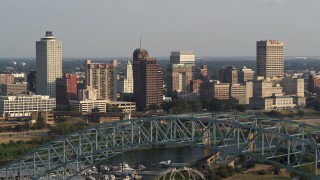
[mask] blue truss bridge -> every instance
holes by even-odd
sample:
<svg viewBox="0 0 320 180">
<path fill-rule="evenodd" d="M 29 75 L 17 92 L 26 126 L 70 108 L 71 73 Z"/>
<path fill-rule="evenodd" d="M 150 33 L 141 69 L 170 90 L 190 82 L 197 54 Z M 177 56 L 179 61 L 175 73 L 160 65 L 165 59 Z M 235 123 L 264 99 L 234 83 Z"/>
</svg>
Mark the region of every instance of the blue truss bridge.
<svg viewBox="0 0 320 180">
<path fill-rule="evenodd" d="M 102 124 L 82 130 L 60 138 L 38 148 L 18 159 L 8 164 L 0 169 L 0 177 L 7 179 L 69 179 L 77 175 L 83 170 L 120 153 L 143 147 L 147 147 L 153 145 L 178 144 L 185 144 L 205 146 L 227 151 L 235 155 L 243 153 L 262 162 L 271 163 L 285 168 L 300 174 L 309 176 L 315 179 L 319 179 L 320 177 L 316 176 L 320 150 L 319 138 L 320 132 L 320 127 L 300 123 L 281 119 L 245 114 L 221 113 L 203 113 L 201 114 L 190 114 L 173 116 L 158 116 L 118 121 Z M 306 165 L 312 164 L 316 167 L 314 174 L 305 174 L 297 169 L 297 167 Z M 54 171 L 55 177 L 50 176 Z"/>
</svg>

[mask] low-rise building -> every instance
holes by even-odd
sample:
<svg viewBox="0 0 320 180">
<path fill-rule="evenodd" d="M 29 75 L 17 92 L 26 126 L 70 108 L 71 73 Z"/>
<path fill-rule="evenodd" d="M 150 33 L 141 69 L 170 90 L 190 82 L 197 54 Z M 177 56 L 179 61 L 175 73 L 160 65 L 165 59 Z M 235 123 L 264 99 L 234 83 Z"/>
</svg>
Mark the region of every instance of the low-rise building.
<svg viewBox="0 0 320 180">
<path fill-rule="evenodd" d="M 88 100 L 71 100 L 70 99 L 69 104 L 75 107 L 79 112 L 85 113 L 89 113 L 93 110 L 91 109 L 98 108 L 99 110 L 99 112 L 106 112 L 106 106 L 111 102 L 108 100 L 90 100 L 86 99 Z"/>
<path fill-rule="evenodd" d="M 250 98 L 249 108 L 251 109 L 260 110 L 265 110 L 269 111 L 274 110 L 284 110 L 297 108 L 304 107 L 303 104 L 303 100 L 298 98 L 294 101 L 294 97 L 290 96 L 279 96 L 273 95 L 275 96 L 265 97 L 254 97 Z M 300 104 L 296 104 L 296 103 L 300 103 Z"/>
<path fill-rule="evenodd" d="M 249 104 L 249 100 L 253 95 L 253 83 L 251 82 L 247 82 L 243 84 L 232 84 L 230 87 L 230 96 L 238 100 L 239 102 L 239 104 Z"/>
<path fill-rule="evenodd" d="M 118 101 L 112 101 L 111 100 L 110 105 L 114 105 L 121 109 L 125 112 L 129 112 L 136 111 L 136 103 L 134 102 Z"/>
<path fill-rule="evenodd" d="M 55 98 L 50 98 L 49 96 L 35 95 L 27 95 L 23 96 L 1 96 L 0 99 L 0 116 L 7 117 L 30 117 L 32 112 L 45 111 L 50 111 L 54 108 L 56 107 L 56 103 Z"/>
<path fill-rule="evenodd" d="M 1 97 L 2 96 L 14 95 L 23 94 L 27 92 L 27 84 L 25 83 L 19 83 L 15 84 L 0 84 Z"/>
<path fill-rule="evenodd" d="M 38 118 L 41 117 L 43 118 L 47 125 L 53 125 L 55 121 L 54 120 L 54 116 L 52 111 L 41 111 L 37 112 L 32 112 L 31 115 L 31 122 L 37 121 Z"/>
</svg>

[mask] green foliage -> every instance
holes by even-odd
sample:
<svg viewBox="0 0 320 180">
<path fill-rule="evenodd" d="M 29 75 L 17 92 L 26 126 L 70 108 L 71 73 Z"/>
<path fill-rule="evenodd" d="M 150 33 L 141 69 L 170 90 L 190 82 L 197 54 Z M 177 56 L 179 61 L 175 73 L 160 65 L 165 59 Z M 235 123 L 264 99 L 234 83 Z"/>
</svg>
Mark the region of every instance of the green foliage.
<svg viewBox="0 0 320 180">
<path fill-rule="evenodd" d="M 65 135 L 76 131 L 79 130 L 83 129 L 90 126 L 90 124 L 88 124 L 82 121 L 78 121 L 80 122 L 64 122 L 58 123 L 54 126 L 51 126 L 50 129 L 50 134 L 61 135 Z"/>
<path fill-rule="evenodd" d="M 41 116 L 38 116 L 37 121 L 37 126 L 39 129 L 46 128 L 46 123 L 45 119 Z"/>
<path fill-rule="evenodd" d="M 257 172 L 259 173 L 257 174 L 262 175 L 266 175 L 268 173 L 264 170 L 261 170 Z"/>
<path fill-rule="evenodd" d="M 173 112 L 174 114 L 178 114 L 187 113 L 190 108 L 190 106 L 189 102 L 183 99 L 181 99 L 173 101 Z"/>
<path fill-rule="evenodd" d="M 296 168 L 299 170 L 305 173 L 310 174 L 314 174 L 315 170 L 315 168 L 313 164 L 310 164 Z M 294 173 L 293 171 L 291 174 L 290 172 L 290 175 L 292 178 L 295 177 L 299 179 L 300 180 L 310 180 L 313 178 L 304 176 Z"/>
<path fill-rule="evenodd" d="M 300 110 L 298 110 L 297 114 L 300 118 L 304 116 L 304 114 L 305 116 L 304 111 Z"/>
<path fill-rule="evenodd" d="M 92 112 L 100 112 L 99 108 L 98 107 L 94 107 L 91 111 Z"/>
<path fill-rule="evenodd" d="M 237 99 L 233 98 L 228 99 L 226 100 L 222 100 L 214 98 L 208 103 L 207 107 L 208 105 L 207 109 L 211 110 L 212 111 L 229 111 L 237 109 L 238 106 L 239 108 L 239 103 Z"/>
<path fill-rule="evenodd" d="M 68 111 L 73 112 L 77 112 L 78 111 L 75 107 L 71 105 L 66 105 L 68 106 L 64 105 L 57 105 L 55 109 L 53 110 L 56 111 L 66 111 L 70 112 Z"/>
<path fill-rule="evenodd" d="M 4 143 L 0 144 L 0 161 L 11 160 L 23 155 L 29 152 L 33 149 L 50 141 L 52 139 L 33 139 L 33 140 L 25 142 L 20 140 L 15 142 L 13 140 L 6 144 Z"/>
<path fill-rule="evenodd" d="M 246 159 L 246 156 L 243 154 L 239 154 L 241 155 L 238 155 L 239 161 L 242 165 L 245 161 Z"/>
<path fill-rule="evenodd" d="M 156 104 L 150 104 L 148 107 L 148 109 L 155 112 L 156 111 L 160 109 L 160 107 Z"/>
<path fill-rule="evenodd" d="M 163 101 L 161 105 L 162 109 L 163 110 L 167 112 L 165 113 L 169 113 L 172 109 L 173 107 L 173 103 L 169 101 Z"/>
<path fill-rule="evenodd" d="M 233 175 L 234 173 L 234 169 L 230 166 L 220 166 L 217 171 L 217 175 L 223 178 L 227 178 Z"/>
<path fill-rule="evenodd" d="M 192 112 L 202 112 L 203 108 L 202 107 L 201 101 L 200 100 L 197 100 L 193 101 L 189 102 L 189 103 L 191 107 Z"/>
<path fill-rule="evenodd" d="M 123 109 L 118 107 L 117 105 L 113 105 L 107 104 L 106 111 L 107 112 L 122 112 L 123 110 Z"/>
<path fill-rule="evenodd" d="M 273 110 L 271 111 L 267 114 L 271 117 L 281 118 L 283 116 L 280 112 Z"/>
</svg>

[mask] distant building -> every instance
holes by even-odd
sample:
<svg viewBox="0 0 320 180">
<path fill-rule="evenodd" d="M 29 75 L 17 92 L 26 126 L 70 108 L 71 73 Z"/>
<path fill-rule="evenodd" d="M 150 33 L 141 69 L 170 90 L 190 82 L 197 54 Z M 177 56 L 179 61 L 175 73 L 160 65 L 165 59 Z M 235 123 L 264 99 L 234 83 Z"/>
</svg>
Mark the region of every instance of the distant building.
<svg viewBox="0 0 320 180">
<path fill-rule="evenodd" d="M 251 82 L 247 82 L 243 84 L 231 84 L 230 87 L 230 96 L 238 100 L 239 102 L 239 104 L 249 104 L 249 100 L 252 96 L 253 98 L 253 83 Z"/>
<path fill-rule="evenodd" d="M 251 109 L 258 110 L 265 110 L 269 111 L 274 110 L 284 110 L 298 108 L 305 107 L 305 98 L 303 97 L 282 96 L 281 96 L 273 95 L 274 96 L 266 97 L 254 97 L 250 98 L 249 108 Z"/>
<path fill-rule="evenodd" d="M 69 101 L 70 105 L 74 106 L 79 112 L 85 113 L 89 113 L 93 110 L 91 109 L 98 108 L 99 110 L 99 112 L 106 112 L 106 107 L 109 102 L 110 104 L 110 101 L 108 100 L 71 100 Z"/>
<path fill-rule="evenodd" d="M 207 65 L 201 65 L 200 68 L 197 69 L 196 75 L 196 79 L 199 79 L 203 81 L 207 81 L 208 79 L 208 70 Z"/>
<path fill-rule="evenodd" d="M 204 82 L 201 80 L 191 80 L 190 83 L 190 92 L 196 93 L 200 94 L 200 90 L 201 84 Z"/>
<path fill-rule="evenodd" d="M 69 100 L 76 100 L 77 98 L 77 76 L 72 74 L 64 73 L 62 77 L 63 78 L 57 78 L 56 83 L 56 103 L 60 105 L 69 105 Z"/>
<path fill-rule="evenodd" d="M 11 84 L 15 82 L 15 79 L 13 75 L 11 74 L 0 74 L 0 84 Z"/>
<path fill-rule="evenodd" d="M 246 68 L 246 66 L 243 66 L 238 72 L 238 82 L 240 83 L 249 82 L 247 81 L 252 81 L 254 77 L 254 71 L 251 69 Z"/>
<path fill-rule="evenodd" d="M 33 93 L 36 93 L 36 72 L 35 70 L 31 70 L 28 74 L 27 72 L 27 90 Z"/>
<path fill-rule="evenodd" d="M 56 93 L 56 78 L 60 78 L 62 75 L 62 42 L 57 40 L 53 35 L 51 31 L 47 31 L 45 37 L 40 40 L 36 42 L 36 70 L 37 74 L 36 79 L 37 84 L 36 89 L 36 93 L 40 95 L 48 95 L 51 97 L 55 97 Z"/>
<path fill-rule="evenodd" d="M 202 83 L 201 87 L 201 91 L 200 96 L 202 101 L 209 101 L 214 98 L 222 100 L 231 98 L 230 97 L 230 84 L 226 83 L 221 83 L 218 81 L 210 81 Z"/>
<path fill-rule="evenodd" d="M 192 101 L 199 100 L 200 98 L 200 94 L 192 92 L 190 93 L 182 93 L 178 94 L 178 98 L 181 99 L 187 100 L 188 101 Z"/>
<path fill-rule="evenodd" d="M 272 80 L 269 78 L 265 79 L 258 79 L 253 81 L 253 97 L 268 97 L 273 95 L 274 94 L 281 94 L 283 89 L 282 90 L 281 84 L 276 81 L 277 80 Z"/>
<path fill-rule="evenodd" d="M 169 64 L 168 67 L 167 74 L 168 72 L 167 82 L 168 92 L 174 92 L 172 91 L 183 92 L 188 92 L 190 89 L 190 82 L 192 79 L 192 71 L 193 66 L 189 64 Z"/>
<path fill-rule="evenodd" d="M 126 70 L 124 76 L 120 77 L 120 79 L 118 81 L 118 92 L 123 93 L 133 93 L 133 76 L 132 65 L 130 61 L 128 60 L 127 59 Z"/>
<path fill-rule="evenodd" d="M 93 63 L 92 64 L 91 60 L 86 60 L 84 64 L 85 74 L 85 82 L 86 86 L 89 86 L 95 89 L 97 89 L 97 98 L 103 100 L 117 100 L 117 87 L 118 61 L 116 60 L 112 60 L 111 63 L 112 64 Z"/>
<path fill-rule="evenodd" d="M 134 93 L 133 97 L 136 104 L 138 110 L 146 110 L 150 104 L 155 104 L 160 106 L 163 100 L 163 75 L 160 66 L 157 62 L 155 58 L 149 58 L 148 51 L 144 49 L 138 48 L 133 53 L 133 67 L 134 89 Z"/>
<path fill-rule="evenodd" d="M 1 96 L 14 95 L 22 94 L 26 94 L 27 92 L 27 84 L 25 83 L 19 83 L 15 84 L 0 84 L 0 86 Z"/>
<path fill-rule="evenodd" d="M 292 77 L 293 76 L 286 75 L 283 79 L 283 90 L 286 94 L 287 95 L 294 95 L 302 97 L 304 97 L 304 79 L 300 78 Z"/>
<path fill-rule="evenodd" d="M 236 68 L 232 66 L 229 66 L 225 68 L 219 70 L 219 78 L 220 82 L 224 83 L 228 83 L 232 84 L 234 83 L 238 83 L 238 72 Z"/>
<path fill-rule="evenodd" d="M 195 72 L 195 53 L 192 51 L 172 51 L 170 57 L 170 63 L 173 64 L 187 64 L 191 66 L 192 68 L 192 76 L 194 80 Z"/>
<path fill-rule="evenodd" d="M 310 92 L 319 94 L 320 92 L 320 76 L 318 75 L 310 75 L 308 81 L 308 91 Z"/>
<path fill-rule="evenodd" d="M 276 40 L 266 40 L 264 41 L 257 41 L 257 52 L 256 50 L 257 55 L 256 60 L 257 58 L 257 76 L 263 76 L 267 78 L 271 78 L 276 76 L 279 77 L 283 77 L 284 75 L 284 42 Z"/>
<path fill-rule="evenodd" d="M 111 101 L 109 105 L 114 105 L 121 109 L 122 109 L 123 112 L 131 112 L 136 111 L 136 103 L 134 102 L 118 101 Z"/>
<path fill-rule="evenodd" d="M 53 125 L 55 123 L 54 118 L 53 112 L 47 111 L 41 111 L 37 112 L 35 111 L 31 113 L 31 120 L 33 120 L 37 121 L 38 118 L 41 117 L 43 118 L 47 125 Z"/>
<path fill-rule="evenodd" d="M 56 106 L 55 98 L 50 98 L 49 96 L 35 95 L 30 95 L 26 96 L 1 96 L 0 99 L 0 115 L 4 117 L 29 117 L 31 114 L 31 112 L 45 111 L 49 111 L 53 110 Z"/>
</svg>

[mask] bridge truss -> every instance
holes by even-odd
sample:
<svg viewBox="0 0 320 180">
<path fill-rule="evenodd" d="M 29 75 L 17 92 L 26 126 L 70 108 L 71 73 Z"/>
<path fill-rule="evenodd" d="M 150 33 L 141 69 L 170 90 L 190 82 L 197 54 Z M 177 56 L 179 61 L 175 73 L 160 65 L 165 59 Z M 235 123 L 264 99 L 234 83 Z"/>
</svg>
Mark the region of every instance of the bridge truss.
<svg viewBox="0 0 320 180">
<path fill-rule="evenodd" d="M 318 144 L 320 131 L 320 127 L 267 117 L 259 117 L 254 115 L 240 114 L 211 114 L 201 114 L 159 117 L 153 117 L 125 120 L 102 124 L 82 130 L 60 138 L 34 150 L 0 169 L 0 177 L 6 177 L 6 179 L 68 179 L 78 174 L 85 169 L 97 163 L 120 153 L 142 147 L 165 144 L 183 144 L 204 145 L 223 150 L 227 150 L 234 154 L 246 153 L 251 157 L 263 162 L 275 164 L 286 168 L 291 171 L 316 178 L 320 152 L 320 145 Z M 315 167 L 315 174 L 306 174 L 298 170 L 297 167 L 306 165 L 312 163 Z"/>
</svg>

